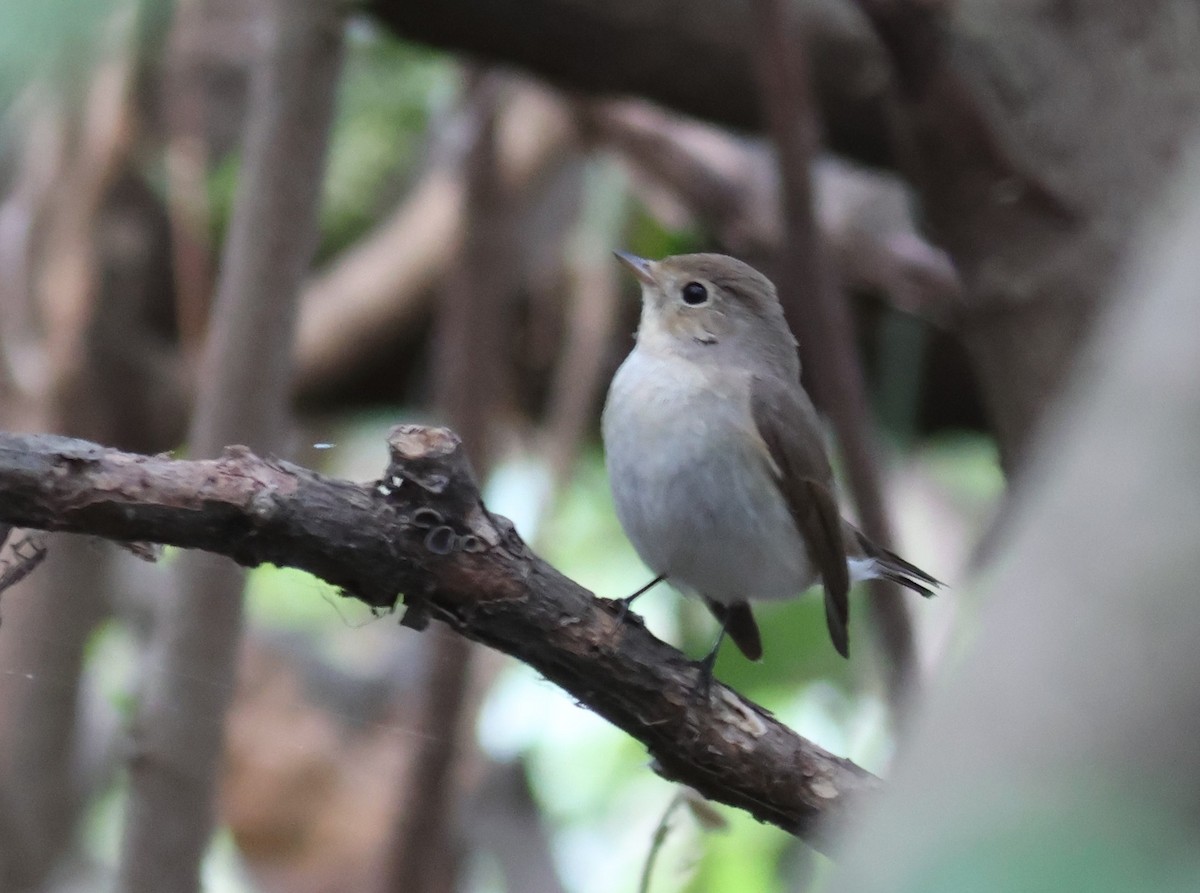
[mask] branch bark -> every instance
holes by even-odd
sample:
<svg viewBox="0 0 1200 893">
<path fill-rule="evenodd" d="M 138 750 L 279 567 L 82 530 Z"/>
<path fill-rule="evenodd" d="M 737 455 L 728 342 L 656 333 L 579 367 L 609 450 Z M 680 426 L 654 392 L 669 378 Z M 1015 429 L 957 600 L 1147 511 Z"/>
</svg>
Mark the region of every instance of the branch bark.
<svg viewBox="0 0 1200 893">
<path fill-rule="evenodd" d="M 184 461 L 122 453 L 89 442 L 48 436 L 0 435 L 0 522 L 41 529 L 83 532 L 120 541 L 148 540 L 225 555 L 248 567 L 268 562 L 310 571 L 371 606 L 391 609 L 403 592 L 406 626 L 419 627 L 431 617 L 470 638 L 524 661 L 590 709 L 647 745 L 656 772 L 825 847 L 824 825 L 879 783 L 872 775 L 795 734 L 763 710 L 717 682 L 708 701 L 696 698 L 697 665 L 649 633 L 634 616 L 616 623 L 614 603 L 596 598 L 534 555 L 503 518 L 491 515 L 482 503 L 457 437 L 447 430 L 400 425 L 390 435 L 391 462 L 380 482 L 360 484 L 328 478 L 279 460 L 261 460 L 243 447 L 229 447 L 218 460 Z"/>
</svg>

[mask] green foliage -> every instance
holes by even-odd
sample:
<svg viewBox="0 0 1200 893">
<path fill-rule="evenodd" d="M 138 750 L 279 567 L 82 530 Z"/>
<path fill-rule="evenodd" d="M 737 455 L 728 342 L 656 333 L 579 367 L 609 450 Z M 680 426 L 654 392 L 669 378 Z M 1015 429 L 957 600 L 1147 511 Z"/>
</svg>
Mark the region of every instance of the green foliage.
<svg viewBox="0 0 1200 893">
<path fill-rule="evenodd" d="M 457 65 L 446 55 L 399 40 L 364 19 L 355 19 L 348 28 L 345 63 L 339 85 L 338 105 L 330 142 L 321 212 L 321 239 L 318 264 L 353 243 L 376 222 L 392 201 L 399 200 L 426 138 L 430 118 L 449 104 L 457 88 Z M 236 154 L 216 161 L 209 177 L 209 196 L 212 204 L 216 244 L 220 244 L 237 189 L 240 159 Z"/>
<path fill-rule="evenodd" d="M 137 706 L 130 684 L 137 669 L 137 655 L 140 644 L 134 640 L 128 629 L 120 623 L 110 620 L 98 625 L 88 636 L 84 658 L 84 664 L 92 676 L 95 687 L 101 698 L 125 721 L 132 721 Z"/>
<path fill-rule="evenodd" d="M 933 477 L 943 484 L 956 500 L 965 506 L 978 510 L 988 510 L 995 506 L 1004 491 L 1005 481 L 999 464 L 998 451 L 992 439 L 980 434 L 963 434 L 943 436 L 925 446 L 921 452 L 921 459 Z"/>
<path fill-rule="evenodd" d="M 355 20 L 349 30 L 345 66 L 341 81 L 338 112 L 333 130 L 322 215 L 323 255 L 333 254 L 352 242 L 376 220 L 388 201 L 401 195 L 401 186 L 422 147 L 430 117 L 449 104 L 457 88 L 457 67 L 446 55 L 398 40 L 365 19 Z"/>
<path fill-rule="evenodd" d="M 837 655 L 830 641 L 825 618 L 822 592 L 815 588 L 797 600 L 782 603 L 754 604 L 754 611 L 763 637 L 764 659 L 756 663 L 746 660 L 730 642 L 723 646 L 716 667 L 717 677 L 738 690 L 751 692 L 769 702 L 794 691 L 797 686 L 818 679 L 833 681 L 843 686 L 850 686 L 854 664 Z M 857 650 L 869 644 L 865 607 L 859 592 L 852 601 L 853 635 Z M 711 639 L 712 625 L 707 635 Z"/>
<path fill-rule="evenodd" d="M 691 893 L 717 893 L 736 890 L 740 893 L 772 893 L 784 890 L 777 868 L 783 851 L 791 842 L 777 829 L 762 825 L 746 814 L 736 810 L 724 809 L 723 814 L 730 824 L 726 831 L 707 835 L 702 842 L 702 853 L 694 875 L 685 889 Z M 661 884 L 657 889 L 662 890 L 671 889 Z"/>
<path fill-rule="evenodd" d="M 0 108 L 7 106 L 23 85 L 36 78 L 75 70 L 81 72 L 94 56 L 98 41 L 117 9 L 128 4 L 118 0 L 6 0 L 0 7 Z"/>
<path fill-rule="evenodd" d="M 246 586 L 246 608 L 248 619 L 254 623 L 301 631 L 318 631 L 330 629 L 330 624 L 341 622 L 344 626 L 354 627 L 371 622 L 376 618 L 369 607 L 356 599 L 342 596 L 336 587 L 304 571 L 296 569 L 264 565 L 249 571 Z"/>
<path fill-rule="evenodd" d="M 1200 866 L 1194 842 L 1180 832 L 1189 823 L 1157 809 L 1155 798 L 1144 799 L 1146 791 L 1139 789 L 1133 797 L 1117 794 L 1098 778 L 1078 781 L 1076 790 L 1092 792 L 1085 800 L 1064 807 L 1053 803 L 1053 796 L 1045 796 L 1046 806 L 1042 814 L 1022 815 L 1019 824 L 1003 814 L 978 817 L 963 822 L 964 835 L 946 840 L 941 851 L 907 876 L 895 877 L 896 893 L 1013 893 L 1058 893 L 1062 891 L 1088 891 L 1092 893 L 1123 893 L 1136 890 L 1175 893 L 1200 889 Z"/>
<path fill-rule="evenodd" d="M 644 206 L 635 202 L 629 220 L 626 237 L 627 242 L 626 249 L 635 254 L 649 258 L 656 259 L 672 255 L 690 253 L 707 250 L 709 247 L 703 233 L 695 229 L 673 230 L 668 228 L 648 212 Z"/>
</svg>

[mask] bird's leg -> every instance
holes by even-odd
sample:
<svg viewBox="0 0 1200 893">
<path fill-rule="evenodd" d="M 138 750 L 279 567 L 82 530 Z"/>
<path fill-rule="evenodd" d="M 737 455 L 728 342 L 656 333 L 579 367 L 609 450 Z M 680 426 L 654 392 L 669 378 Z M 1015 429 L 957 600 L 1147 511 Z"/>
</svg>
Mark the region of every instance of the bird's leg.
<svg viewBox="0 0 1200 893">
<path fill-rule="evenodd" d="M 627 597 L 616 600 L 617 607 L 616 612 L 616 621 L 617 625 L 623 623 L 631 605 L 635 600 L 658 584 L 666 579 L 666 574 L 659 574 L 652 580 Z"/>
<path fill-rule="evenodd" d="M 699 663 L 699 675 L 696 693 L 698 701 L 707 701 L 712 684 L 715 664 L 721 645 L 726 634 L 726 621 L 722 620 L 718 635 L 710 651 Z"/>
</svg>

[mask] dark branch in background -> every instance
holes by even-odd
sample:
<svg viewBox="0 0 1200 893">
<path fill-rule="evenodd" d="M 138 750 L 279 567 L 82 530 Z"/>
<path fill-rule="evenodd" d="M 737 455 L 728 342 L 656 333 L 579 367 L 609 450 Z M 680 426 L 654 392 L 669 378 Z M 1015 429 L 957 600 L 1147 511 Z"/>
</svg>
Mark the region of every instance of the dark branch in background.
<svg viewBox="0 0 1200 893">
<path fill-rule="evenodd" d="M 753 101 L 755 82 L 752 59 L 757 43 L 746 16 L 746 3 L 727 0 L 691 0 L 684 16 L 677 0 L 524 0 L 520 3 L 445 0 L 435 3 L 412 3 L 405 0 L 371 0 L 369 11 L 403 37 L 446 49 L 525 68 L 555 84 L 589 93 L 638 95 L 718 123 L 749 129 L 760 127 Z M 885 110 L 888 70 L 879 44 L 839 0 L 806 0 L 797 4 L 806 32 L 813 36 L 812 50 L 816 63 L 815 91 L 825 116 L 832 148 L 865 163 L 887 165 L 890 159 Z M 597 60 L 614 60 L 614 64 L 597 64 Z"/>
<path fill-rule="evenodd" d="M 4 544 L 12 528 L 8 525 L 0 525 L 0 597 L 10 588 L 28 577 L 45 559 L 48 553 L 44 537 L 27 536 L 16 539 L 7 555 L 4 554 Z"/>
<path fill-rule="evenodd" d="M 396 349 L 396 342 L 410 336 L 433 311 L 436 291 L 461 256 L 468 216 L 465 198 L 465 150 L 471 142 L 462 135 L 469 128 L 470 104 L 460 112 L 438 121 L 427 138 L 424 153 L 431 161 L 397 206 L 367 234 L 342 253 L 307 284 L 302 298 L 295 357 L 297 390 L 303 400 L 338 390 L 338 382 L 361 377 L 363 369 L 379 369 L 378 354 Z M 574 132 L 565 104 L 546 88 L 509 76 L 502 94 L 496 147 L 501 178 L 508 198 L 508 226 L 525 256 L 545 250 L 546 207 L 564 168 L 572 165 Z"/>
<path fill-rule="evenodd" d="M 538 893 L 566 893 L 554 862 L 548 831 L 530 785 L 524 761 L 492 764 L 464 807 L 463 822 L 469 852 L 486 852 L 493 855 L 500 865 L 506 891 Z"/>
<path fill-rule="evenodd" d="M 151 297 L 169 291 L 161 256 L 156 256 L 153 216 L 137 198 L 137 151 L 131 140 L 140 127 L 136 111 L 151 43 L 134 35 L 134 16 L 102 15 L 104 35 L 87 61 L 80 57 L 76 88 L 54 95 L 50 81 L 29 85 L 28 100 L 15 108 L 0 214 L 0 340 L 0 428 L 52 430 L 145 451 L 161 448 L 157 439 L 171 426 L 173 393 L 167 349 L 150 324 Z M 81 677 L 96 627 L 107 617 L 114 592 L 110 560 L 75 541 L 59 543 L 38 573 L 29 575 L 27 563 L 10 563 L 6 576 L 28 577 L 6 597 L 0 647 L 0 807 L 13 812 L 0 819 L 0 890 L 42 890 L 72 851 L 96 780 L 94 756 L 103 746 L 84 709 L 86 686 Z M 13 553 L 36 555 L 14 535 Z M 73 605 L 69 615 L 60 610 L 65 600 Z"/>
<path fill-rule="evenodd" d="M 617 624 L 612 602 L 597 599 L 534 555 L 503 518 L 491 515 L 483 505 L 456 436 L 446 430 L 401 425 L 389 438 L 393 458 L 382 480 L 371 486 L 327 478 L 283 461 L 259 459 L 244 448 L 230 447 L 218 461 L 183 461 L 121 453 L 88 442 L 48 436 L 0 435 L 0 522 L 27 527 L 87 533 L 120 541 L 152 541 L 224 554 L 247 567 L 269 562 L 310 571 L 371 606 L 391 609 L 401 593 L 408 611 L 418 610 L 468 637 L 524 661 L 579 701 L 647 746 L 658 773 L 824 847 L 824 825 L 843 813 L 849 801 L 879 786 L 872 775 L 795 734 L 762 710 L 718 682 L 707 703 L 696 698 L 697 665 L 649 633 L 634 616 Z"/>
<path fill-rule="evenodd" d="M 639 100 L 613 100 L 579 104 L 585 133 L 599 145 L 614 149 L 656 188 L 665 188 L 688 208 L 714 236 L 722 249 L 751 262 L 766 264 L 781 251 L 783 225 L 775 158 L 758 143 Z M 823 209 L 821 200 L 816 201 L 817 224 L 839 278 L 852 290 L 874 293 L 896 309 L 941 326 L 961 302 L 961 285 L 949 257 L 920 237 L 907 192 L 894 175 L 846 165 L 819 165 L 813 173 L 816 197 L 824 188 L 842 197 L 851 189 L 871 192 L 870 201 L 855 200 L 855 210 L 847 216 L 844 207 Z M 845 202 L 834 197 L 832 206 Z"/>
<path fill-rule="evenodd" d="M 942 0 L 853 0 L 869 21 L 890 56 L 898 90 L 903 95 L 914 97 L 923 92 L 941 65 L 946 47 L 945 17 L 947 4 Z"/>
<path fill-rule="evenodd" d="M 752 18 L 758 39 L 757 69 L 764 113 L 778 153 L 783 191 L 784 245 L 779 257 L 778 283 L 783 304 L 797 336 L 817 402 L 833 421 L 864 532 L 878 544 L 891 549 L 892 537 L 884 503 L 862 372 L 847 301 L 833 279 L 831 266 L 824 254 L 813 206 L 812 171 L 818 145 L 818 124 L 809 84 L 806 52 L 784 0 L 754 0 Z M 897 585 L 872 580 L 870 608 L 892 671 L 887 679 L 894 707 L 902 704 L 916 683 L 911 623 Z"/>
<path fill-rule="evenodd" d="M 911 115 L 906 132 L 900 134 L 902 162 L 917 169 L 911 172 L 930 200 L 946 200 L 948 190 L 936 188 L 936 178 L 950 170 L 966 173 L 972 181 L 961 185 L 990 188 L 996 181 L 1006 181 L 1015 201 L 1030 203 L 1063 226 L 1075 222 L 1078 212 L 1032 171 L 1026 170 L 1004 145 L 966 81 L 950 66 L 948 13 L 946 0 L 855 0 L 889 54 L 899 94 Z M 973 189 L 964 189 L 956 196 L 959 201 L 985 198 Z"/>
<path fill-rule="evenodd" d="M 497 146 L 497 124 L 504 82 L 496 72 L 470 71 L 464 97 L 469 109 L 472 137 L 464 165 L 466 221 L 462 247 L 456 263 L 451 265 L 437 313 L 435 347 L 435 402 L 443 416 L 478 447 L 475 463 L 486 470 L 490 465 L 493 420 L 508 396 L 506 377 L 507 309 L 516 255 L 511 246 L 515 234 L 509 233 Z M 471 642 L 439 626 L 433 632 L 432 647 L 425 650 L 423 693 L 415 730 L 421 740 L 398 797 L 402 803 L 387 850 L 388 863 L 380 879 L 379 893 L 435 893 L 439 888 L 457 889 L 459 843 L 455 821 L 460 795 L 455 766 L 472 739 L 464 734 L 473 661 Z"/>
<path fill-rule="evenodd" d="M 215 253 L 211 231 L 211 208 L 206 183 L 210 160 L 220 149 L 209 144 L 208 128 L 214 113 L 210 84 L 214 80 L 204 66 L 214 64 L 213 41 L 204 39 L 219 17 L 212 4 L 183 3 L 175 11 L 164 53 L 163 72 L 163 170 L 166 185 L 165 200 L 168 215 L 175 290 L 175 314 L 181 347 L 188 361 L 194 361 L 202 348 L 212 300 Z M 243 21 L 234 25 L 250 30 L 255 7 L 247 5 L 238 11 Z M 225 9 L 223 15 L 233 18 L 233 10 Z"/>
<path fill-rule="evenodd" d="M 925 229 L 954 257 L 964 281 L 966 301 L 956 321 L 964 345 L 973 356 L 1006 470 L 1013 471 L 1030 439 L 1039 413 L 1059 385 L 1108 279 L 1101 272 L 1114 255 L 1110 244 L 1060 280 L 1073 263 L 1128 226 L 1128 209 L 1118 212 L 1119 223 L 1102 224 L 1088 234 L 1089 217 L 1098 210 L 1097 196 L 1110 196 L 1115 206 L 1128 186 L 1104 181 L 1092 184 L 1088 197 L 1079 191 L 1078 171 L 1095 144 L 1113 155 L 1138 139 L 1098 140 L 1087 129 L 1099 126 L 1092 120 L 1077 129 L 1082 145 L 1069 148 L 1033 127 L 1014 128 L 1012 117 L 1037 121 L 1036 101 L 1007 113 L 982 84 L 1001 84 L 1014 75 L 999 64 L 1005 52 L 986 53 L 980 62 L 960 50 L 970 27 L 955 21 L 945 0 L 855 0 L 889 55 L 896 85 L 893 119 L 897 161 L 921 195 Z M 1078 62 L 1069 35 L 1062 36 L 1063 46 L 1051 66 L 1039 60 L 1032 68 L 1066 85 L 1074 82 L 1067 73 Z M 1095 35 L 1114 27 L 1120 31 L 1118 4 L 1094 16 Z M 1124 72 L 1110 102 L 1117 109 L 1139 82 L 1133 72 Z M 1145 59 L 1155 58 L 1163 51 L 1152 45 L 1139 50 Z M 1045 92 L 1031 80 L 1023 89 L 1031 96 Z M 1104 74 L 1103 67 L 1089 64 L 1089 80 Z M 1146 97 L 1142 101 L 1167 107 L 1171 100 Z M 1076 194 L 1067 195 L 1053 183 L 1071 184 Z M 1062 158 L 1076 159 L 1064 170 Z M 1151 77 L 1170 82 L 1157 70 Z M 1061 121 L 1054 130 L 1066 133 Z"/>
</svg>

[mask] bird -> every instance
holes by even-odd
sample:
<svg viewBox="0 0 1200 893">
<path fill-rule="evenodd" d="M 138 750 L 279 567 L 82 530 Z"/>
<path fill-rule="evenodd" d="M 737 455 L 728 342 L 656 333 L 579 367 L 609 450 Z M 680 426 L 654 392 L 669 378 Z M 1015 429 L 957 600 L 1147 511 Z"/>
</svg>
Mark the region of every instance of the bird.
<svg viewBox="0 0 1200 893">
<path fill-rule="evenodd" d="M 817 411 L 801 384 L 797 342 L 787 324 L 773 283 L 759 271 L 734 257 L 708 253 L 677 255 L 654 261 L 619 251 L 614 253 L 641 283 L 642 307 L 634 347 L 613 376 L 601 418 L 605 463 L 618 521 L 655 580 L 621 602 L 622 615 L 635 598 L 664 579 L 683 592 L 701 597 L 720 625 L 720 634 L 702 664 L 709 680 L 722 640 L 727 634 L 750 661 L 763 658 L 761 635 L 749 603 L 797 598 L 818 582 L 823 586 L 826 622 L 833 646 L 842 657 L 849 657 L 849 589 L 852 582 L 883 577 L 929 598 L 942 583 L 928 573 L 872 541 L 839 514 L 831 468 Z"/>
</svg>

